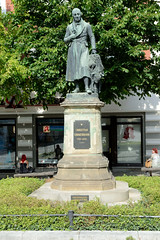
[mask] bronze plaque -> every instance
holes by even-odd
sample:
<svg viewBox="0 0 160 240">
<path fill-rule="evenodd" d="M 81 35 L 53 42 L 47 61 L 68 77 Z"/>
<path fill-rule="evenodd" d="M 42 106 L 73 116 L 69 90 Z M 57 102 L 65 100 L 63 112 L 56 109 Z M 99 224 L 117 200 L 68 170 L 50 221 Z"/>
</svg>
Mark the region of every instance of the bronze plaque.
<svg viewBox="0 0 160 240">
<path fill-rule="evenodd" d="M 79 201 L 80 202 L 84 202 L 89 201 L 89 195 L 71 195 L 71 200 Z"/>
<path fill-rule="evenodd" d="M 76 120 L 74 123 L 74 148 L 77 149 L 89 149 L 90 147 L 90 122 L 87 120 Z"/>
</svg>

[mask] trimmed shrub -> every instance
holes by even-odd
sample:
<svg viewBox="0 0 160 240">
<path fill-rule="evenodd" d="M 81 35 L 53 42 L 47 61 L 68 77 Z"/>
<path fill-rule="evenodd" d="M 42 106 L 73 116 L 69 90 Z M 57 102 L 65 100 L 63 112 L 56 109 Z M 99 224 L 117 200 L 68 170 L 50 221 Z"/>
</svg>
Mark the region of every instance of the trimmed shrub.
<svg viewBox="0 0 160 240">
<path fill-rule="evenodd" d="M 86 202 L 82 204 L 76 201 L 65 202 L 63 203 L 40 200 L 34 198 L 28 197 L 29 194 L 41 186 L 45 181 L 33 178 L 8 178 L 0 181 L 0 215 L 15 214 L 21 215 L 22 214 L 68 214 L 68 210 L 73 210 L 75 214 L 89 214 L 112 215 L 118 215 L 118 217 L 97 217 L 93 216 L 87 217 L 74 217 L 73 223 L 74 223 L 73 229 L 76 230 L 132 230 L 160 231 L 160 218 L 140 218 L 137 216 L 160 216 L 160 179 L 159 177 L 131 176 L 124 176 L 122 177 L 116 177 L 117 180 L 125 181 L 129 183 L 129 186 L 140 190 L 142 194 L 142 200 L 134 204 L 130 203 L 127 205 L 109 207 L 106 205 L 101 204 L 98 198 L 93 201 Z M 56 216 L 23 216 L 17 217 L 9 216 L 11 217 L 0 216 L 0 230 L 69 230 L 69 220 L 68 216 L 64 216 L 60 217 Z"/>
</svg>

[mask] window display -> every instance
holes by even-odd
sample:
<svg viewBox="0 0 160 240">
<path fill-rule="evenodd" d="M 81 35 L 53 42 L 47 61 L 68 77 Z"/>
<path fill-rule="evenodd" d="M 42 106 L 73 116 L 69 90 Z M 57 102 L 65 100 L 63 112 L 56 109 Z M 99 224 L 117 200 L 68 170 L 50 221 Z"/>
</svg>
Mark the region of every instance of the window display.
<svg viewBox="0 0 160 240">
<path fill-rule="evenodd" d="M 38 156 L 38 165 L 53 165 L 57 164 L 58 160 L 62 157 L 63 153 L 63 146 L 64 128 L 64 124 L 63 119 L 37 119 L 37 123 L 38 127 L 37 132 Z M 59 153 L 57 156 L 57 148 Z"/>
<path fill-rule="evenodd" d="M 141 125 L 142 124 L 138 123 L 138 120 L 134 121 L 131 125 L 128 120 L 129 119 L 126 119 L 126 123 L 118 123 L 117 128 L 117 163 L 127 163 L 125 164 L 132 163 L 141 163 Z M 135 120 L 135 119 L 136 118 L 132 119 Z"/>
<path fill-rule="evenodd" d="M 15 152 L 16 144 L 15 127 L 15 120 L 13 119 L 1 119 L 0 122 L 0 169 L 15 169 Z"/>
</svg>

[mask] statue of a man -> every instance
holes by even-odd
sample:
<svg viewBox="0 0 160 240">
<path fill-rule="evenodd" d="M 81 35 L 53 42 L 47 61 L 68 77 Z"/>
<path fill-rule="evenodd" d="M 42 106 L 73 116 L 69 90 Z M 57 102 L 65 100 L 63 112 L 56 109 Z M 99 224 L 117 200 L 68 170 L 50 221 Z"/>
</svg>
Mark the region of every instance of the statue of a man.
<svg viewBox="0 0 160 240">
<path fill-rule="evenodd" d="M 90 85 L 91 77 L 89 67 L 89 57 L 88 42 L 88 38 L 90 41 L 92 49 L 91 53 L 96 55 L 96 47 L 95 38 L 90 24 L 85 22 L 82 18 L 82 14 L 80 10 L 81 9 L 76 8 L 72 10 L 73 21 L 71 24 L 67 26 L 66 33 L 64 39 L 65 42 L 69 44 L 67 61 L 66 80 L 67 81 L 74 81 L 76 86 L 74 91 L 72 92 L 76 93 L 79 92 L 79 81 L 83 79 L 85 87 L 85 91 L 88 93 L 91 93 Z"/>
</svg>

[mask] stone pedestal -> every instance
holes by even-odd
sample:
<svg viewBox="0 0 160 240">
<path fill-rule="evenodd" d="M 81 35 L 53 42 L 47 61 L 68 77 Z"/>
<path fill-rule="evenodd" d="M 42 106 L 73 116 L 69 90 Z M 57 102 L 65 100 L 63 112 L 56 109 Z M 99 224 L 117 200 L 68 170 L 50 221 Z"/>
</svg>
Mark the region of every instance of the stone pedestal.
<svg viewBox="0 0 160 240">
<path fill-rule="evenodd" d="M 65 108 L 64 115 L 64 150 L 63 148 L 64 154 L 63 158 L 59 161 L 58 166 L 58 172 L 51 186 L 54 190 L 69 191 L 101 191 L 105 190 L 114 189 L 116 184 L 115 180 L 112 174 L 108 169 L 108 159 L 102 155 L 102 142 L 101 119 L 101 107 L 104 106 L 104 103 L 100 101 L 97 94 L 77 93 L 67 94 L 65 101 L 60 105 Z"/>
</svg>

